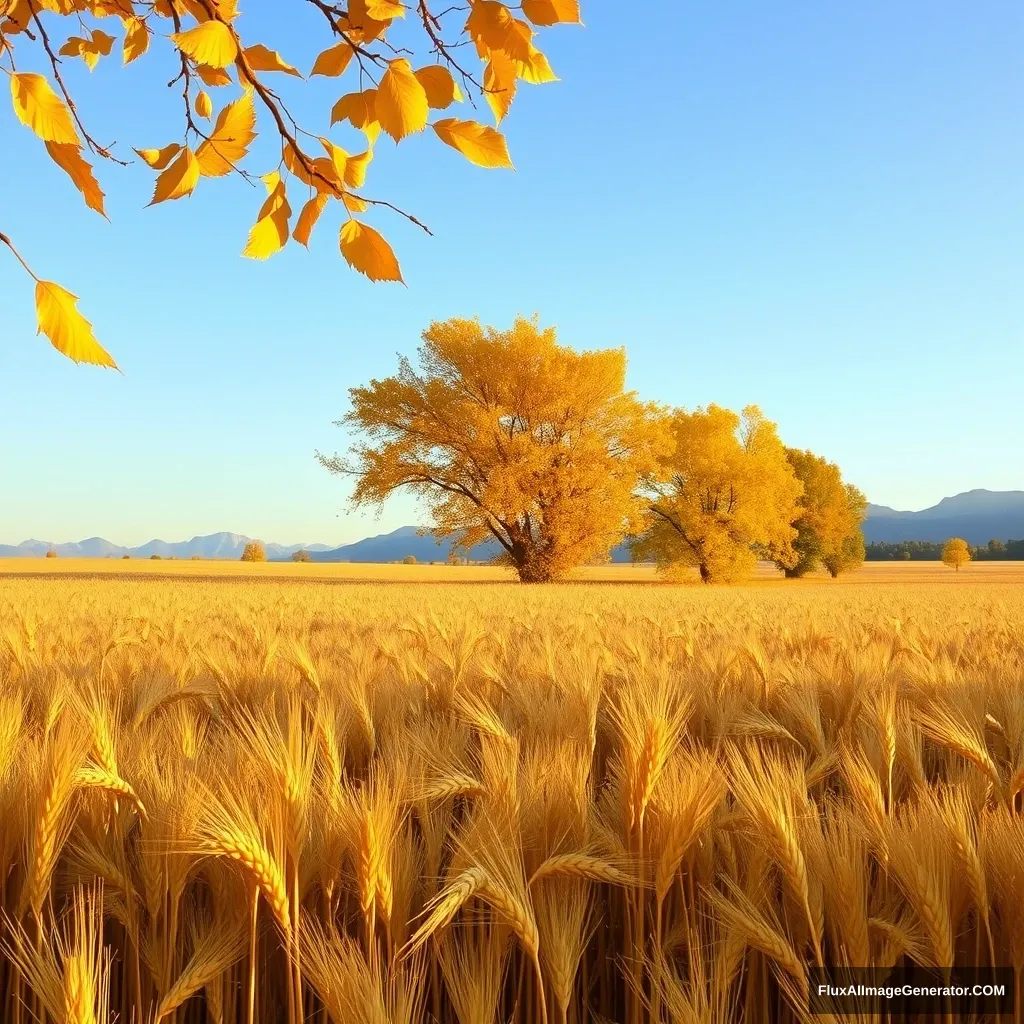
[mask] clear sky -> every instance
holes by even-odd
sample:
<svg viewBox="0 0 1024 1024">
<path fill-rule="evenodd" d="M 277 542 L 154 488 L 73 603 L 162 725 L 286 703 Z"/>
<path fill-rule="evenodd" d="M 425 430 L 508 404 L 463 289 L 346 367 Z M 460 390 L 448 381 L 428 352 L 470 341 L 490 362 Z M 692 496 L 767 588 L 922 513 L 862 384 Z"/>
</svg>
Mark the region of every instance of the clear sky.
<svg viewBox="0 0 1024 1024">
<path fill-rule="evenodd" d="M 788 443 L 826 454 L 877 503 L 917 509 L 963 489 L 1024 487 L 1019 454 L 1024 415 L 1024 10 L 1017 0 L 859 0 L 737 0 L 653 5 L 659 20 L 606 0 L 584 0 L 585 27 L 549 29 L 545 46 L 561 82 L 522 89 L 505 127 L 517 171 L 484 171 L 431 138 L 379 143 L 366 194 L 387 198 L 416 213 L 436 231 L 432 239 L 393 216 L 372 215 L 398 251 L 409 287 L 371 284 L 347 269 L 337 252 L 337 220 L 321 222 L 309 253 L 295 245 L 263 265 L 238 256 L 263 197 L 238 180 L 203 181 L 194 198 L 145 210 L 154 177 L 144 166 L 101 168 L 111 224 L 95 216 L 0 101 L 0 223 L 40 273 L 72 290 L 125 374 L 72 365 L 36 336 L 29 280 L 0 252 L 0 543 L 34 537 L 60 542 L 98 534 L 125 545 L 227 530 L 281 542 L 345 542 L 415 521 L 414 507 L 397 499 L 379 519 L 346 511 L 346 485 L 315 464 L 314 449 L 334 451 L 345 439 L 332 422 L 345 412 L 348 388 L 393 371 L 397 353 L 412 354 L 430 320 L 472 314 L 498 325 L 535 311 L 575 348 L 627 346 L 630 386 L 652 399 L 683 406 L 760 404 Z M 175 74 L 170 54 L 122 70 L 116 55 L 92 74 L 76 71 L 81 109 L 99 138 L 117 140 L 121 152 L 180 139 L 178 93 L 163 86 Z M 324 35 L 306 15 L 273 37 L 285 58 L 307 70 Z M 351 86 L 316 78 L 305 101 L 285 82 L 308 127 L 324 131 L 331 102 Z M 275 0 L 242 0 L 248 42 L 277 6 Z"/>
</svg>

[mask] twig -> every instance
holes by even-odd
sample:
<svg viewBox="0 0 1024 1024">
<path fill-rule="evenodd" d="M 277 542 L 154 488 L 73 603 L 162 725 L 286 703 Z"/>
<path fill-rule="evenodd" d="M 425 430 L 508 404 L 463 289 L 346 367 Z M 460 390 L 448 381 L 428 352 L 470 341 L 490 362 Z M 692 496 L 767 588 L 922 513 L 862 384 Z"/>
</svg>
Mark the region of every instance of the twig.
<svg viewBox="0 0 1024 1024">
<path fill-rule="evenodd" d="M 38 283 L 40 279 L 35 274 L 25 260 L 20 254 L 6 234 L 0 232 L 0 242 L 8 247 L 15 257 L 21 264 L 28 274 Z"/>
</svg>

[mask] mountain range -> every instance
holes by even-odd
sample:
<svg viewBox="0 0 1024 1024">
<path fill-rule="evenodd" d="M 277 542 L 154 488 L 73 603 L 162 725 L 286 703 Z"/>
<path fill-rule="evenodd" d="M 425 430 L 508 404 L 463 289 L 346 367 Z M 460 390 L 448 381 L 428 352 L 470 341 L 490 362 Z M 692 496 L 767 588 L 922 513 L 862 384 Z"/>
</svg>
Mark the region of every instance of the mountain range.
<svg viewBox="0 0 1024 1024">
<path fill-rule="evenodd" d="M 863 526 L 866 542 L 941 541 L 958 535 L 972 544 L 984 544 L 991 539 L 1024 539 L 1024 491 L 992 491 L 976 489 L 942 499 L 937 505 L 918 511 L 903 511 L 870 503 Z M 104 558 L 115 557 L 149 558 L 155 554 L 162 558 L 238 560 L 251 538 L 233 533 L 217 533 L 180 542 L 152 541 L 137 547 L 124 547 L 96 536 L 76 543 L 57 543 L 29 540 L 15 546 L 0 544 L 0 558 L 43 557 L 52 547 L 60 557 Z M 420 562 L 445 561 L 449 557 L 451 541 L 436 541 L 431 535 L 421 535 L 417 527 L 407 526 L 336 548 L 325 544 L 286 545 L 265 543 L 268 560 L 288 560 L 296 550 L 307 550 L 314 562 L 394 562 L 412 555 Z M 469 553 L 470 560 L 485 561 L 497 554 L 496 544 L 482 544 Z M 620 545 L 612 551 L 612 562 L 630 562 L 628 547 Z"/>
</svg>

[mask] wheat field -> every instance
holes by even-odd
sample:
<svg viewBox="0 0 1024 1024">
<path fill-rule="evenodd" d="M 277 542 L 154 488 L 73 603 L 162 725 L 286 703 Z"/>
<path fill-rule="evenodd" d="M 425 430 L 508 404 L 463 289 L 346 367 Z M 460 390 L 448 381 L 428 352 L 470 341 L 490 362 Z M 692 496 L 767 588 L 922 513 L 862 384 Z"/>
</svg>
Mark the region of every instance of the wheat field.
<svg viewBox="0 0 1024 1024">
<path fill-rule="evenodd" d="M 1024 969 L 1024 573 L 1007 563 L 949 571 L 936 566 L 870 566 L 846 580 L 761 581 L 718 589 L 650 584 L 643 568 L 592 570 L 588 582 L 530 588 L 501 582 L 483 567 L 219 566 L 215 563 L 25 563 L 4 562 L 0 584 L 0 1014 L 3 1022 L 233 1024 L 404 1022 L 737 1022 L 830 1020 L 807 1015 L 809 972 L 817 965 L 992 965 Z"/>
</svg>

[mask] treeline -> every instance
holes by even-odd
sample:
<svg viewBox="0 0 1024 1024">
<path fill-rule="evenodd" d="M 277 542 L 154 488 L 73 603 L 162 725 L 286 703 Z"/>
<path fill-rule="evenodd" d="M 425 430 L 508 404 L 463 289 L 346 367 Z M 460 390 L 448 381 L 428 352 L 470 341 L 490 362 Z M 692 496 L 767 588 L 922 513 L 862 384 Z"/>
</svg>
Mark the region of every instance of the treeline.
<svg viewBox="0 0 1024 1024">
<path fill-rule="evenodd" d="M 326 468 L 354 479 L 353 504 L 379 506 L 397 491 L 412 492 L 427 506 L 435 537 L 454 537 L 453 552 L 464 555 L 483 542 L 500 545 L 499 561 L 514 568 L 523 582 L 555 581 L 577 566 L 604 560 L 626 537 L 636 560 L 653 561 L 667 575 L 696 571 L 706 584 L 748 576 L 758 559 L 773 561 L 788 576 L 801 576 L 822 566 L 834 576 L 861 564 L 865 554 L 860 526 L 867 505 L 863 493 L 844 481 L 838 466 L 818 454 L 786 446 L 756 405 L 737 413 L 713 404 L 690 411 L 652 403 L 625 389 L 625 349 L 581 352 L 557 343 L 555 331 L 521 318 L 506 332 L 457 318 L 425 330 L 417 367 L 402 357 L 397 374 L 350 390 L 351 409 L 341 422 L 357 440 L 347 456 L 319 457 Z"/>
<path fill-rule="evenodd" d="M 902 542 L 873 542 L 866 545 L 865 556 L 867 561 L 907 561 L 912 560 L 935 561 L 942 559 L 944 544 L 940 542 L 916 541 Z M 968 545 L 972 560 L 1024 560 L 1024 539 L 1003 541 L 992 539 L 985 545 L 974 546 Z"/>
</svg>

